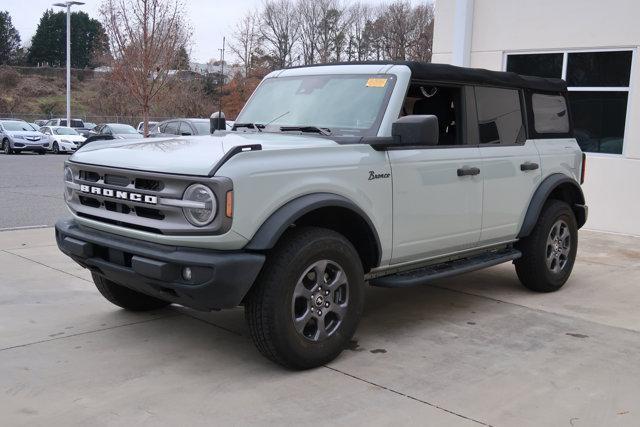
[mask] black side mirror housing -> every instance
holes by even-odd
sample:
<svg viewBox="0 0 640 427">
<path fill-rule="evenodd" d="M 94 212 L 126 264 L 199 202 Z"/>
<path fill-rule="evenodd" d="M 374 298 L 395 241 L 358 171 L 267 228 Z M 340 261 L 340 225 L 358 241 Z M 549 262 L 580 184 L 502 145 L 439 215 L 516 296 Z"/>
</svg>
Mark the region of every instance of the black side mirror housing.
<svg viewBox="0 0 640 427">
<path fill-rule="evenodd" d="M 438 144 L 439 138 L 439 124 L 436 115 L 410 115 L 399 118 L 392 125 L 393 146 L 419 146 L 423 145 L 434 146 Z"/>
<path fill-rule="evenodd" d="M 212 134 L 217 130 L 226 130 L 226 121 L 225 116 L 223 112 L 214 112 L 210 117 L 210 133 Z"/>
</svg>

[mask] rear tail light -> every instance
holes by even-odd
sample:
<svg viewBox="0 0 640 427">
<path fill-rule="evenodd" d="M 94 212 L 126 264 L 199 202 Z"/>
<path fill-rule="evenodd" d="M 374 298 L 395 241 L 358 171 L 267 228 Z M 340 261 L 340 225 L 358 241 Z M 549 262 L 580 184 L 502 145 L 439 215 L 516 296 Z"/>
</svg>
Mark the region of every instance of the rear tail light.
<svg viewBox="0 0 640 427">
<path fill-rule="evenodd" d="M 582 153 L 582 163 L 581 168 L 580 183 L 583 184 L 585 180 L 586 168 L 586 154 L 584 153 Z"/>
</svg>

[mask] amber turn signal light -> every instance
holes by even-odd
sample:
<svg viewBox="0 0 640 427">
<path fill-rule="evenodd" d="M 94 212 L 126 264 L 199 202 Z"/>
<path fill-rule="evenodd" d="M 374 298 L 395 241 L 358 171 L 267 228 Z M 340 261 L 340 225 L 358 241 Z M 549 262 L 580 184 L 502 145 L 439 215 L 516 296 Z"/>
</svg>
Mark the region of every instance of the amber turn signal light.
<svg viewBox="0 0 640 427">
<path fill-rule="evenodd" d="M 233 216 L 233 191 L 228 191 L 226 194 L 226 209 L 225 213 L 228 218 L 232 218 Z"/>
</svg>

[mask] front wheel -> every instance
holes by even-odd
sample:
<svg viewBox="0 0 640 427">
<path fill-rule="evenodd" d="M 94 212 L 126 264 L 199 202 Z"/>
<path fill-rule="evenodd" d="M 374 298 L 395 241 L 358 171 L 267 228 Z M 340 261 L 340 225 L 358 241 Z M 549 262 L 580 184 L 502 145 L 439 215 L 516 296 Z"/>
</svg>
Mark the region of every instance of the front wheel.
<svg viewBox="0 0 640 427">
<path fill-rule="evenodd" d="M 6 139 L 5 139 L 2 144 L 4 146 L 2 146 L 4 154 L 8 155 L 13 153 L 13 151 L 10 146 L 10 142 Z"/>
<path fill-rule="evenodd" d="M 163 308 L 171 303 L 138 292 L 116 283 L 96 274 L 92 273 L 93 280 L 98 290 L 107 300 L 116 305 L 127 310 L 134 311 L 148 311 Z"/>
<path fill-rule="evenodd" d="M 59 154 L 60 150 L 59 149 L 58 143 L 56 142 L 54 142 L 52 150 L 53 150 L 53 154 Z"/>
<path fill-rule="evenodd" d="M 565 202 L 557 200 L 549 200 L 544 206 L 537 223 L 530 235 L 519 242 L 518 247 L 524 255 L 515 262 L 516 271 L 520 280 L 527 288 L 539 292 L 551 292 L 560 289 L 569 278 L 575 261 L 578 243 L 578 230 L 575 215 L 570 206 Z"/>
<path fill-rule="evenodd" d="M 331 230 L 312 227 L 300 227 L 290 231 L 269 255 L 264 268 L 245 302 L 245 313 L 253 341 L 261 353 L 269 359 L 291 369 L 308 369 L 326 364 L 340 354 L 354 334 L 363 309 L 364 295 L 364 272 L 358 253 L 353 246 L 344 236 Z"/>
</svg>

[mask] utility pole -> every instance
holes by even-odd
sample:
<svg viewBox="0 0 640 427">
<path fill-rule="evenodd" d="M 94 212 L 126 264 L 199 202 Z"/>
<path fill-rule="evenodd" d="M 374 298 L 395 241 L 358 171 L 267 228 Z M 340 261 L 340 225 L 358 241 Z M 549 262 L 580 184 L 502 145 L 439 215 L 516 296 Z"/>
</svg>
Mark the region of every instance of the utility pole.
<svg viewBox="0 0 640 427">
<path fill-rule="evenodd" d="M 224 65 L 225 43 L 226 39 L 227 38 L 223 37 L 223 45 L 222 49 L 218 49 L 220 50 L 221 64 L 220 78 L 219 85 L 219 116 L 221 119 L 222 115 L 222 89 L 224 82 L 225 79 L 224 74 Z"/>
<path fill-rule="evenodd" d="M 67 127 L 71 127 L 71 68 L 70 35 L 70 9 L 72 5 L 83 5 L 83 2 L 75 1 L 68 1 L 63 3 L 55 3 L 54 6 L 62 7 L 66 7 L 66 109 Z"/>
</svg>

